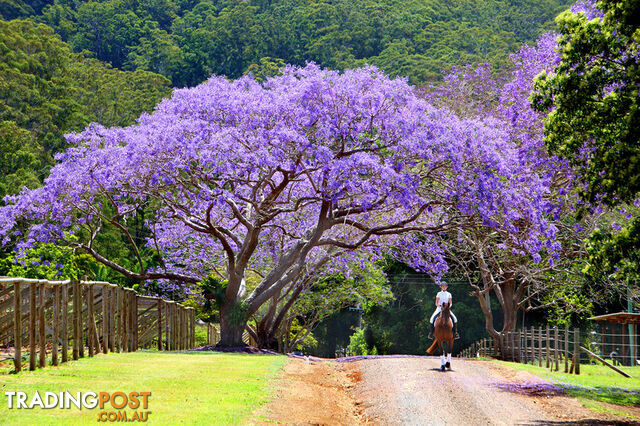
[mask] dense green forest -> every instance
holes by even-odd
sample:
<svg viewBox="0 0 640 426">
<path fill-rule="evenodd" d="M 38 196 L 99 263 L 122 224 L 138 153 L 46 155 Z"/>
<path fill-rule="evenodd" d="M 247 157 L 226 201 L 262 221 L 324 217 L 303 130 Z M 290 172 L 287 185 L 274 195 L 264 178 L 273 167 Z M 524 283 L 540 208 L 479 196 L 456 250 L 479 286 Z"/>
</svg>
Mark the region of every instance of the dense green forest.
<svg viewBox="0 0 640 426">
<path fill-rule="evenodd" d="M 309 60 L 330 68 L 343 69 L 367 63 L 375 64 L 389 74 L 408 76 L 413 84 L 421 84 L 438 78 L 439 73 L 455 64 L 486 62 L 505 66 L 508 53 L 553 27 L 553 18 L 570 3 L 564 0 L 522 1 L 489 0 L 475 1 L 412 0 L 408 1 L 387 0 L 383 1 L 344 0 L 319 1 L 265 0 L 240 1 L 236 0 L 118 0 L 96 1 L 63 0 L 31 2 L 20 0 L 2 0 L 0 14 L 6 19 L 30 17 L 52 27 L 75 52 L 88 51 L 90 55 L 115 67 L 127 70 L 141 69 L 161 74 L 171 79 L 174 87 L 197 85 L 212 74 L 222 74 L 234 79 L 250 69 L 280 62 L 302 65 Z"/>
<path fill-rule="evenodd" d="M 50 27 L 27 20 L 0 21 L 0 147 L 0 174 L 0 197 L 16 192 L 24 185 L 31 187 L 39 184 L 47 174 L 52 162 L 52 155 L 62 150 L 64 143 L 63 133 L 81 129 L 91 122 L 98 122 L 105 126 L 124 125 L 134 122 L 141 112 L 151 110 L 160 99 L 170 93 L 169 81 L 162 76 L 141 70 L 131 71 L 121 71 L 95 59 L 74 53 L 68 45 L 60 40 Z"/>
</svg>

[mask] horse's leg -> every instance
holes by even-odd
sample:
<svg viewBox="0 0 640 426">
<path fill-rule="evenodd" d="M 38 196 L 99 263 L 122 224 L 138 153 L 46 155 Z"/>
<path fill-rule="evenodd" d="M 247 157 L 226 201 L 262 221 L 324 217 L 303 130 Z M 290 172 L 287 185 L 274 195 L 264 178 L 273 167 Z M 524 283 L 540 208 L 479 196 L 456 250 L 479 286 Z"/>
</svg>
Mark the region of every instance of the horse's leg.
<svg viewBox="0 0 640 426">
<path fill-rule="evenodd" d="M 442 342 L 441 349 L 441 354 L 440 358 L 441 360 L 441 371 L 445 371 L 447 367 L 445 360 L 446 359 L 445 357 L 448 352 L 449 352 L 447 339 Z"/>
<path fill-rule="evenodd" d="M 451 367 L 451 356 L 453 344 L 453 340 L 449 341 L 449 349 L 447 354 L 447 358 L 445 366 L 448 369 L 452 368 Z"/>
</svg>

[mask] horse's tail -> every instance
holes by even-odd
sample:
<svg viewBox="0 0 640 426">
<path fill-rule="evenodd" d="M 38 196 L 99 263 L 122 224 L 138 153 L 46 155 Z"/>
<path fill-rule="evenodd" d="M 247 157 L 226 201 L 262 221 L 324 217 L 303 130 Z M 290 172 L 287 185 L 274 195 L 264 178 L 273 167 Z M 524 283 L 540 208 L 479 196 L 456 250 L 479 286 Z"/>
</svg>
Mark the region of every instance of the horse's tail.
<svg viewBox="0 0 640 426">
<path fill-rule="evenodd" d="M 436 340 L 438 339 L 434 339 L 434 341 L 430 347 L 426 350 L 427 353 L 432 354 L 437 346 L 438 341 Z"/>
</svg>

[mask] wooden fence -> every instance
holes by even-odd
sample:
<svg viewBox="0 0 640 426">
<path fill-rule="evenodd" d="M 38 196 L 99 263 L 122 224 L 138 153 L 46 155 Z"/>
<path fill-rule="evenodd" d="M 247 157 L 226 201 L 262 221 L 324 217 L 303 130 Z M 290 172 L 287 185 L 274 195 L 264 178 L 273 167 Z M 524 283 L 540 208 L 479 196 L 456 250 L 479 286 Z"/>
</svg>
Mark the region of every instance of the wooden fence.
<svg viewBox="0 0 640 426">
<path fill-rule="evenodd" d="M 68 361 L 70 356 L 75 360 L 86 355 L 91 357 L 100 352 L 132 352 L 142 348 L 156 347 L 160 350 L 187 350 L 195 347 L 195 309 L 172 301 L 137 294 L 134 290 L 103 282 L 81 281 L 56 281 L 16 278 L 0 278 L 0 343 L 8 348 L 14 347 L 13 356 L 16 373 L 22 369 L 23 351 L 28 351 L 29 370 L 46 367 L 49 352 L 52 365 Z"/>
<path fill-rule="evenodd" d="M 559 371 L 561 365 L 564 365 L 564 373 L 580 374 L 580 357 L 582 352 L 581 345 L 580 330 L 576 328 L 571 332 L 567 326 L 563 330 L 548 327 L 532 327 L 512 332 L 503 333 L 499 339 L 487 338 L 481 339 L 459 353 L 458 356 L 467 358 L 484 357 L 494 357 L 509 361 L 544 366 L 554 371 Z"/>
</svg>

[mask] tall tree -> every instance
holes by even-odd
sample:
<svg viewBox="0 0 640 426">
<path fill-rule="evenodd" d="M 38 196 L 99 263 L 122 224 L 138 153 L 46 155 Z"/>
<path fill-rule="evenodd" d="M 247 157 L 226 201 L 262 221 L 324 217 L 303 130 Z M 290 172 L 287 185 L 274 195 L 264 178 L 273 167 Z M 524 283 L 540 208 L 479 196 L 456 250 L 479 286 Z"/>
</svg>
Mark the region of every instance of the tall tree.
<svg viewBox="0 0 640 426">
<path fill-rule="evenodd" d="M 249 76 L 232 82 L 216 77 L 195 88 L 176 90 L 171 100 L 163 101 L 152 115 L 142 115 L 137 125 L 124 128 L 90 125 L 84 132 L 67 136 L 73 147 L 61 155 L 44 187 L 10 198 L 10 205 L 0 209 L 0 233 L 10 239 L 17 222 L 26 219 L 33 224 L 24 242 L 57 242 L 84 250 L 102 263 L 130 278 L 143 280 L 166 279 L 194 283 L 203 278 L 197 271 L 203 259 L 215 264 L 228 281 L 221 310 L 222 345 L 239 345 L 248 318 L 299 274 L 310 254 L 338 249 L 372 251 L 394 245 L 416 266 L 438 275 L 445 269 L 443 251 L 433 234 L 464 224 L 464 216 L 479 216 L 495 226 L 519 229 L 520 211 L 527 211 L 528 219 L 539 225 L 530 227 L 529 241 L 547 240 L 548 228 L 538 201 L 542 196 L 534 185 L 526 192 L 516 190 L 530 173 L 518 159 L 518 150 L 508 143 L 502 130 L 479 120 L 464 121 L 421 100 L 404 80 L 391 80 L 372 67 L 341 73 L 312 66 L 292 68 L 260 85 Z M 107 223 L 123 233 L 138 261 L 134 271 L 115 262 L 95 247 L 95 241 Z M 156 215 L 145 223 L 149 234 L 146 245 L 166 258 L 159 268 L 148 268 L 131 231 L 131 220 L 143 208 L 154 208 Z M 261 260 L 260 252 L 269 252 L 274 264 L 250 293 L 246 291 L 245 274 Z M 490 221 L 498 211 L 513 212 L 500 224 Z M 284 251 L 275 251 L 273 241 L 283 241 Z M 69 239 L 72 232 L 82 239 Z"/>
<path fill-rule="evenodd" d="M 552 306 L 557 309 L 574 308 L 568 304 L 578 299 L 567 297 L 583 283 L 581 268 L 585 265 L 587 239 L 598 223 L 598 215 L 587 215 L 579 222 L 574 217 L 575 205 L 579 202 L 573 168 L 561 159 L 547 152 L 544 145 L 543 120 L 546 114 L 532 110 L 528 97 L 533 87 L 533 78 L 544 70 L 551 70 L 560 61 L 556 51 L 556 34 L 549 33 L 539 39 L 535 46 L 525 46 L 513 57 L 512 72 L 506 76 L 496 76 L 489 65 L 456 69 L 444 79 L 446 83 L 427 95 L 430 99 L 448 106 L 464 116 L 489 116 L 501 123 L 507 134 L 506 138 L 519 150 L 519 159 L 532 174 L 522 180 L 528 189 L 538 187 L 540 209 L 548 222 L 547 234 L 549 238 L 542 247 L 539 240 L 533 241 L 529 239 L 531 227 L 539 226 L 530 220 L 526 211 L 520 211 L 519 230 L 494 226 L 480 219 L 445 236 L 451 243 L 447 245 L 449 257 L 466 278 L 484 313 L 487 332 L 494 337 L 515 329 L 519 312 Z M 499 302 L 502 328 L 497 330 L 493 298 Z M 511 212 L 500 212 L 490 220 L 501 224 Z M 562 296 L 558 288 L 566 290 Z"/>
<path fill-rule="evenodd" d="M 549 112 L 545 122 L 546 142 L 549 149 L 571 162 L 577 169 L 576 177 L 583 185 L 582 196 L 588 203 L 603 203 L 629 209 L 619 227 L 599 229 L 594 235 L 590 244 L 590 266 L 584 270 L 601 281 L 614 277 L 614 281 L 633 281 L 639 277 L 640 235 L 640 217 L 631 203 L 636 204 L 640 187 L 640 114 L 638 90 L 640 81 L 640 2 L 632 0 L 616 1 L 603 0 L 598 2 L 587 1 L 578 3 L 573 9 L 562 14 L 557 19 L 559 29 L 558 48 L 561 60 L 555 68 L 541 74 L 536 80 L 532 101 L 538 111 Z"/>
</svg>

